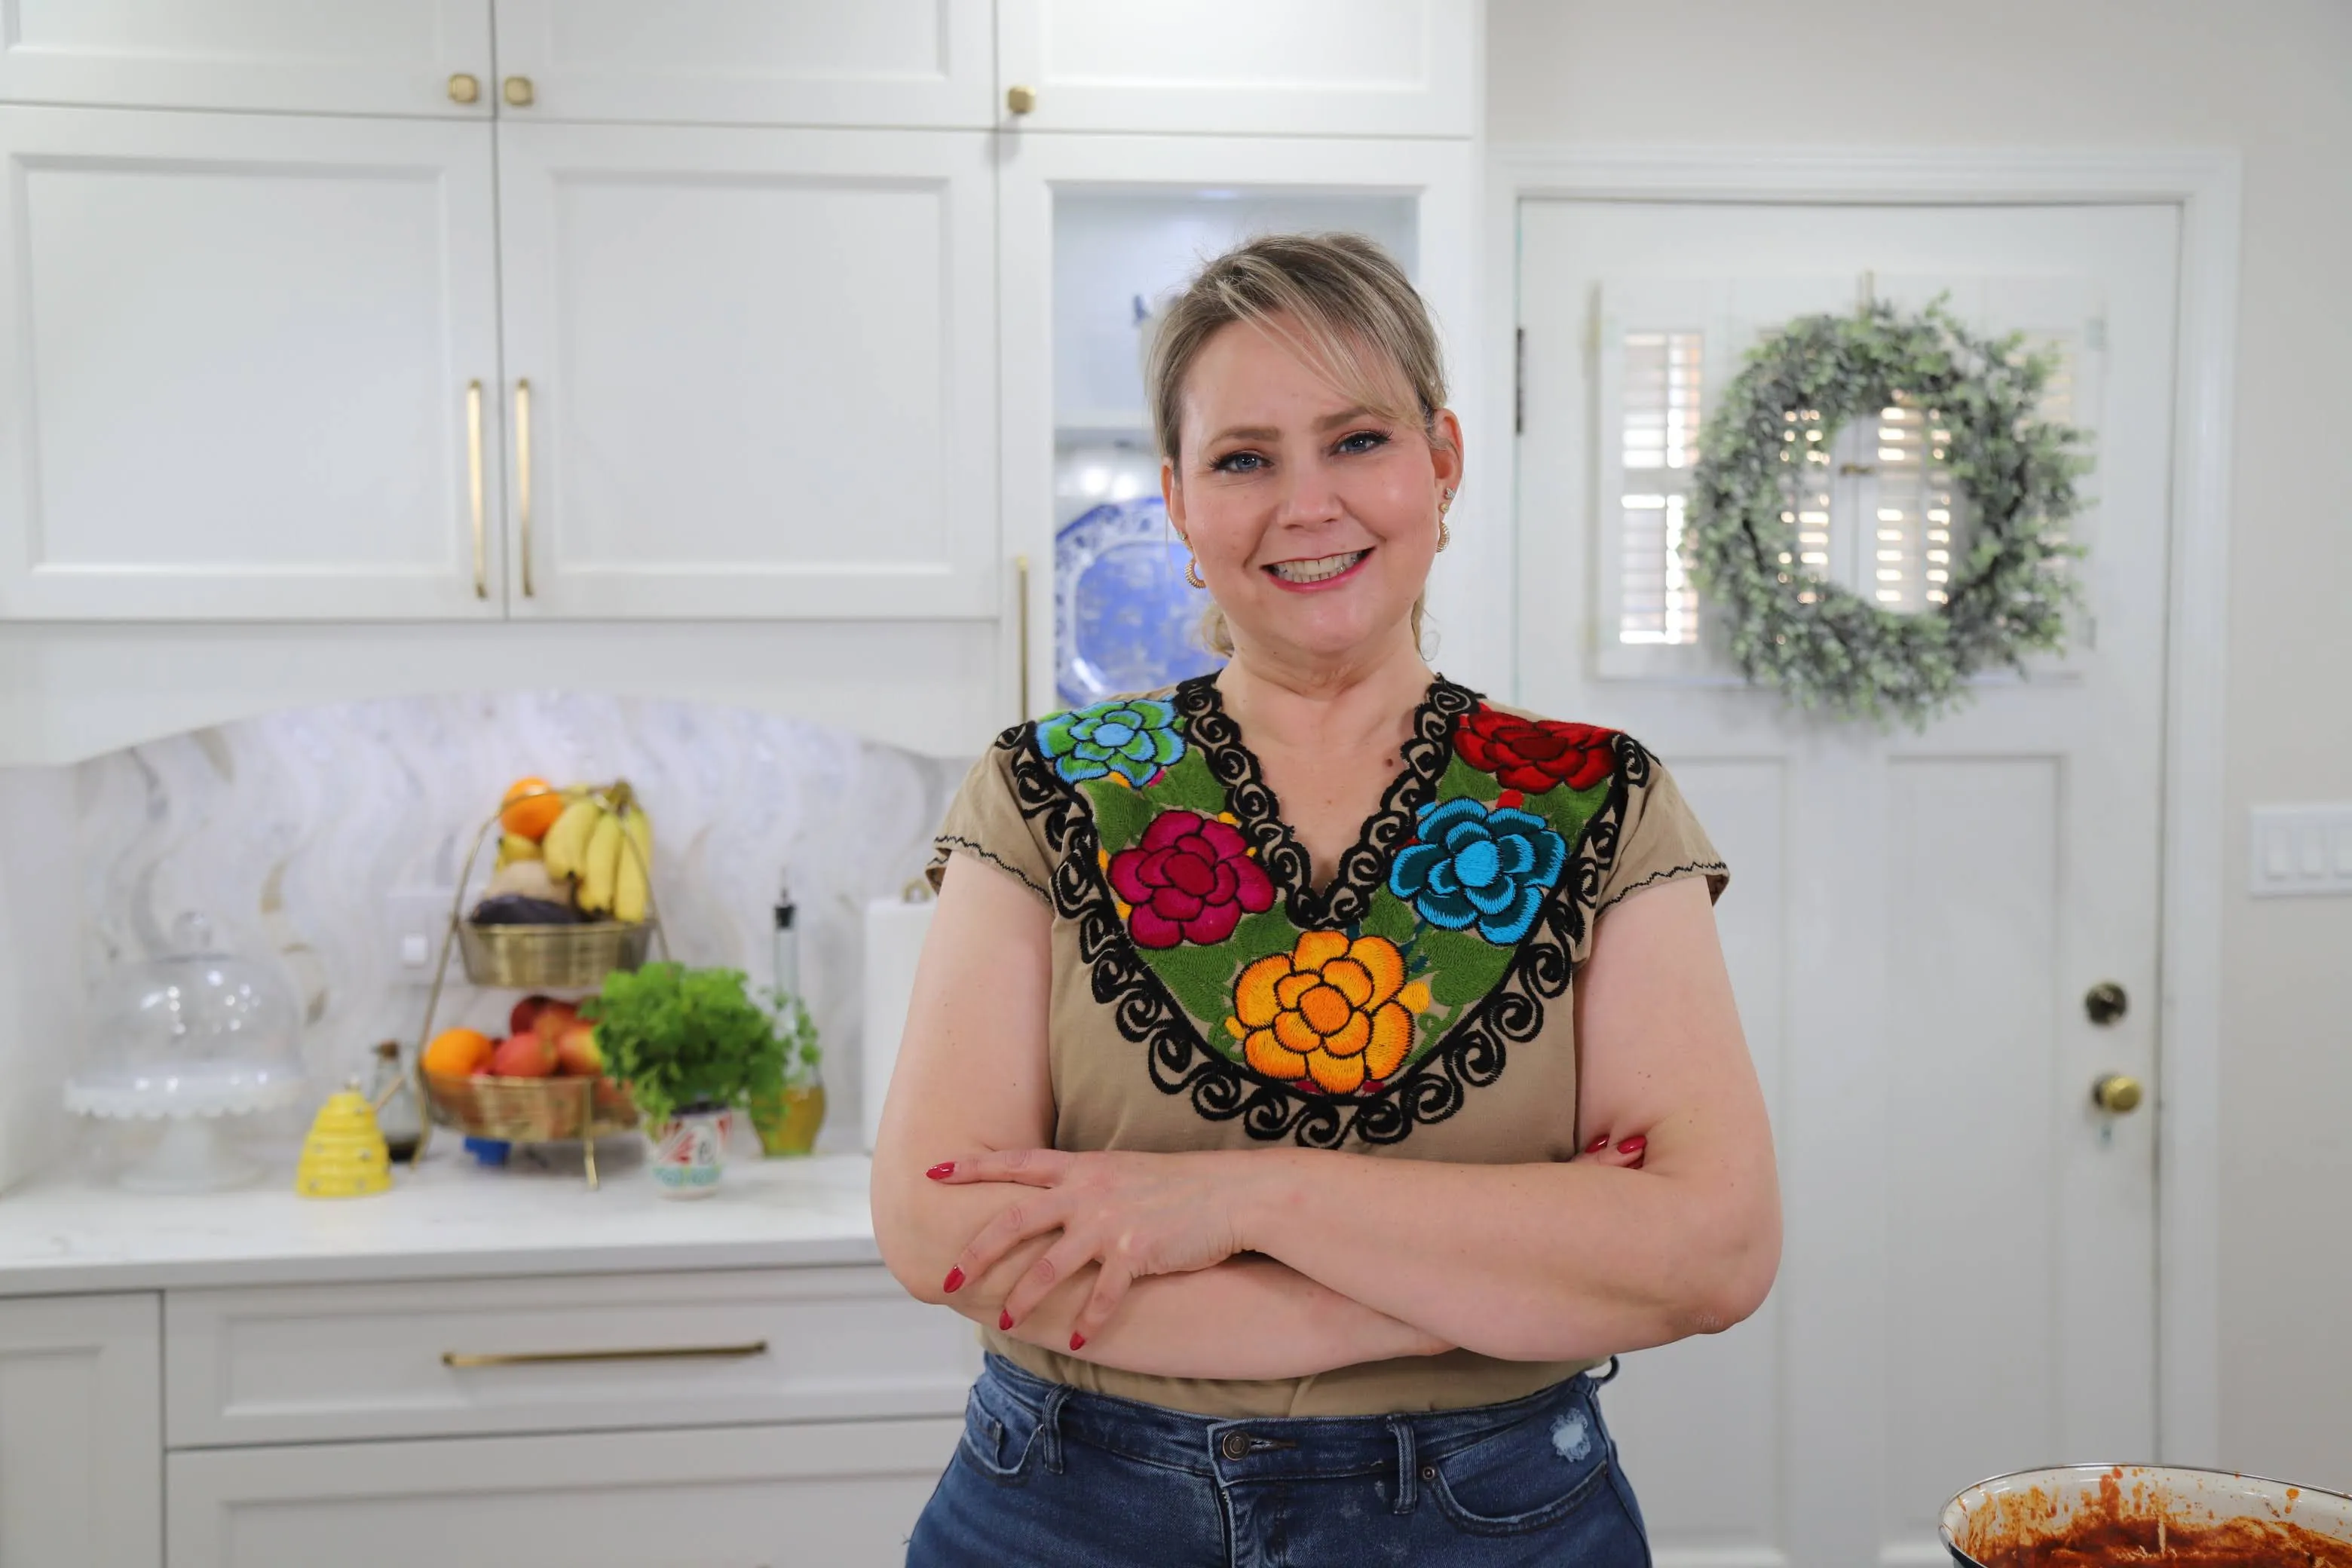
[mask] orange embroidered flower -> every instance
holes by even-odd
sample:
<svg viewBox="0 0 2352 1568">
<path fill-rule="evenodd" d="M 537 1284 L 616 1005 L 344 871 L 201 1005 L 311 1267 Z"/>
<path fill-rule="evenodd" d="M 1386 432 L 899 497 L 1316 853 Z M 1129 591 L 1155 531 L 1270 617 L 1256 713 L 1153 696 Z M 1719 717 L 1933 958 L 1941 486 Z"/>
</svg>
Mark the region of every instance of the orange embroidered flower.
<svg viewBox="0 0 2352 1568">
<path fill-rule="evenodd" d="M 1350 942 L 1343 931 L 1317 931 L 1301 933 L 1292 953 L 1269 955 L 1246 967 L 1235 986 L 1235 1014 L 1225 1026 L 1242 1042 L 1249 1067 L 1269 1077 L 1290 1080 L 1307 1079 L 1328 1093 L 1351 1093 L 1368 1085 L 1377 1088 L 1400 1067 L 1412 1047 L 1414 1015 L 1430 1004 L 1423 983 L 1406 984 L 1403 955 L 1390 939 L 1368 935 Z"/>
</svg>

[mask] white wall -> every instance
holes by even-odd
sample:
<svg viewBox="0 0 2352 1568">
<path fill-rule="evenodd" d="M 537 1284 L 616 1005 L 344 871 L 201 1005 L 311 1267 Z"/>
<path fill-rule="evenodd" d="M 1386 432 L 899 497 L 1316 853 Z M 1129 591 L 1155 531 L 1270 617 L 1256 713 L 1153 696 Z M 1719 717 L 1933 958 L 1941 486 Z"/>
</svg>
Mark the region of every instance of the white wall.
<svg viewBox="0 0 2352 1568">
<path fill-rule="evenodd" d="M 2227 7 L 2203 0 L 1989 0 L 1947 8 L 1818 0 L 1797 9 L 1723 0 L 1490 0 L 1488 135 L 1496 142 L 1687 144 L 1751 147 L 2015 146 L 2233 149 L 2244 156 L 2244 213 L 2231 552 L 2228 780 L 2231 847 L 2224 928 L 2222 1449 L 2231 1465 L 2333 1487 L 2352 1487 L 2352 1339 L 2341 1327 L 2352 1283 L 2352 900 L 2252 900 L 2244 895 L 2246 811 L 2256 802 L 2352 798 L 2352 6 L 2342 0 L 2272 0 Z"/>
</svg>

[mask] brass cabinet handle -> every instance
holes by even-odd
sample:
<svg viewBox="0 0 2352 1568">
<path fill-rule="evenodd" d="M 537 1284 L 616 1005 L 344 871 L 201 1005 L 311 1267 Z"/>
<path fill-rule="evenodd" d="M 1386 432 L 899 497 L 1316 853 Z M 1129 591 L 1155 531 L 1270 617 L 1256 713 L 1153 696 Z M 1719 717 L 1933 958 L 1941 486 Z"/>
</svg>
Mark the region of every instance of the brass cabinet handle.
<svg viewBox="0 0 2352 1568">
<path fill-rule="evenodd" d="M 517 494 L 521 591 L 526 598 L 535 596 L 532 560 L 532 517 L 530 384 L 526 378 L 518 378 L 515 393 L 518 476 Z"/>
<path fill-rule="evenodd" d="M 501 90 L 506 103 L 516 108 L 530 107 L 534 101 L 535 96 L 532 81 L 527 77 L 518 75 L 506 78 Z"/>
<path fill-rule="evenodd" d="M 1017 116 L 1026 115 L 1034 111 L 1037 102 L 1037 93 L 1034 88 L 1024 85 L 1013 85 L 1008 88 L 1006 95 L 1006 107 L 1011 113 Z"/>
<path fill-rule="evenodd" d="M 768 1342 L 762 1340 L 745 1344 L 530 1352 L 497 1352 L 488 1353 L 445 1352 L 440 1359 L 446 1367 L 462 1369 L 516 1365 L 659 1360 L 745 1359 L 768 1353 Z"/>
<path fill-rule="evenodd" d="M 2139 1107 L 2144 1098 L 2143 1086 L 2135 1079 L 2122 1074 L 2110 1074 L 2098 1079 L 2093 1086 L 2092 1096 L 2095 1104 L 2107 1114 L 2118 1116 L 2130 1114 Z"/>
<path fill-rule="evenodd" d="M 471 519 L 475 590 L 478 599 L 488 599 L 488 585 L 482 437 L 482 383 L 478 379 L 469 382 L 467 395 L 468 487 Z"/>
<path fill-rule="evenodd" d="M 470 105 L 478 100 L 480 85 L 478 78 L 468 73 L 458 72 L 449 76 L 446 86 L 447 95 L 452 101 L 463 105 Z"/>
</svg>

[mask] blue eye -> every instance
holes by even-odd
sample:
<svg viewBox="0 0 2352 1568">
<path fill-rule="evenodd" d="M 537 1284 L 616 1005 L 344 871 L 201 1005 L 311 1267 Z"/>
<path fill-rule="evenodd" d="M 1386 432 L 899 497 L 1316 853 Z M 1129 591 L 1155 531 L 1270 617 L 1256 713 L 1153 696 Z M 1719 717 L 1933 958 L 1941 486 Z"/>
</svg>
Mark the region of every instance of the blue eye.
<svg viewBox="0 0 2352 1568">
<path fill-rule="evenodd" d="M 1342 438 L 1336 448 L 1342 453 L 1360 453 L 1370 451 L 1388 443 L 1389 437 L 1381 432 L 1366 430 L 1353 433 Z"/>
<path fill-rule="evenodd" d="M 1247 472 L 1263 466 L 1264 459 L 1258 453 L 1248 451 L 1241 451 L 1229 454 L 1213 461 L 1211 466 L 1213 471 L 1229 472 Z"/>
</svg>

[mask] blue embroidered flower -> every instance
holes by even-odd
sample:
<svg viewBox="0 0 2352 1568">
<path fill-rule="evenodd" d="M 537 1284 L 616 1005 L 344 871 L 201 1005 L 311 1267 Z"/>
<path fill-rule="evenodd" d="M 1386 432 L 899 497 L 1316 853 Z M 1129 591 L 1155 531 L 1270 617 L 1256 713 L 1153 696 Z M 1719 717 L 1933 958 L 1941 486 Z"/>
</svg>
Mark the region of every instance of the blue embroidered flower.
<svg viewBox="0 0 2352 1568">
<path fill-rule="evenodd" d="M 1039 749 L 1066 781 L 1076 783 L 1115 773 L 1138 787 L 1182 757 L 1186 744 L 1176 728 L 1177 714 L 1171 702 L 1147 698 L 1116 699 L 1083 709 L 1058 713 L 1040 722 L 1037 732 Z"/>
<path fill-rule="evenodd" d="M 1546 892 L 1558 882 L 1568 855 L 1565 840 L 1540 817 L 1517 808 L 1516 800 L 1491 807 L 1473 798 L 1458 798 L 1421 807 L 1416 841 L 1404 847 L 1392 864 L 1390 889 L 1409 903 L 1432 925 L 1456 931 L 1475 925 L 1480 935 L 1496 944 L 1515 944 L 1528 933 Z"/>
</svg>

